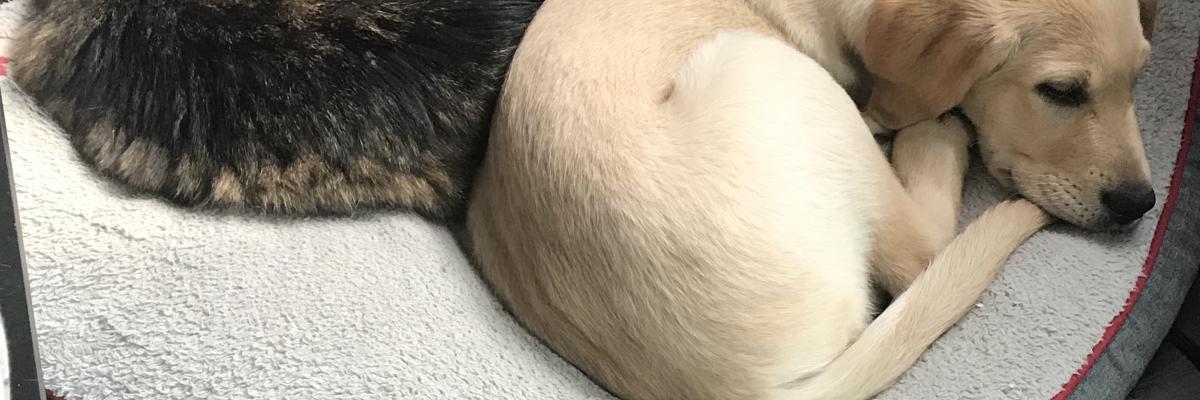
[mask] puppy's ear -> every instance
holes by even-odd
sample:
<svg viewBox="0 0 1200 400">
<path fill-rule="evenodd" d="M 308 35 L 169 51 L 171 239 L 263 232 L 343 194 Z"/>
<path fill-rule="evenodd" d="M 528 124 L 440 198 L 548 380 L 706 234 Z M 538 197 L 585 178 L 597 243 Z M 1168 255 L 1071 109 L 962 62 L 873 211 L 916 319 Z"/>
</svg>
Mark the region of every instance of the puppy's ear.
<svg viewBox="0 0 1200 400">
<path fill-rule="evenodd" d="M 1157 11 L 1157 0 L 1139 0 L 1139 7 L 1141 24 L 1145 38 L 1149 41 L 1152 37 Z"/>
<path fill-rule="evenodd" d="M 859 52 L 867 69 L 874 75 L 875 83 L 866 113 L 888 128 L 899 129 L 937 116 L 957 105 L 963 99 L 975 82 L 998 67 L 1008 55 L 1015 41 L 998 26 L 985 2 L 949 0 L 878 0 L 872 6 Z"/>
</svg>

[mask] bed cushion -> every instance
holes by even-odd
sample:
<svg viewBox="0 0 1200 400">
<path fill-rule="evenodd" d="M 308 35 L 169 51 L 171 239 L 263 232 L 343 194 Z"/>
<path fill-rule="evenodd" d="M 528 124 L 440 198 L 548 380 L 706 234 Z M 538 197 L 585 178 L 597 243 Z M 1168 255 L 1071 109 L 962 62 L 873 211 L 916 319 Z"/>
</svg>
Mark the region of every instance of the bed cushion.
<svg viewBox="0 0 1200 400">
<path fill-rule="evenodd" d="M 371 213 L 347 219 L 317 218 L 299 220 L 183 210 L 154 199 L 130 194 L 92 173 L 75 155 L 64 136 L 7 78 L 0 78 L 7 116 L 37 331 L 47 386 L 72 399 L 314 398 L 327 399 L 392 398 L 417 399 L 608 399 L 612 398 L 522 330 L 492 297 L 446 229 L 402 213 Z M 1170 312 L 1153 317 L 1136 310 L 1156 293 L 1177 306 L 1181 282 L 1196 266 L 1162 266 L 1168 258 L 1196 259 L 1194 246 L 1182 246 L 1169 255 L 1165 245 L 1151 246 L 1164 211 L 1163 203 L 1129 235 L 1089 234 L 1062 225 L 1039 234 L 1021 248 L 973 312 L 945 336 L 881 399 L 990 398 L 1036 399 L 1086 391 L 1093 375 L 1118 368 L 1110 383 L 1127 391 L 1165 330 L 1160 326 Z M 1187 215 L 1185 179 L 1170 185 L 1179 152 L 1200 23 L 1200 8 L 1194 0 L 1163 1 L 1153 57 L 1136 95 L 1159 199 L 1174 189 L 1176 204 L 1165 226 L 1174 231 Z M 966 218 L 1006 195 L 976 166 L 967 185 Z M 11 33 L 26 1 L 0 4 L 0 34 Z M 1139 326 L 1148 330 L 1126 345 L 1120 333 Z M 1120 398 L 1122 393 L 1110 392 L 1090 398 Z M 1145 262 L 1153 247 L 1159 255 L 1154 263 Z M 1155 324 L 1140 323 L 1143 314 Z"/>
</svg>

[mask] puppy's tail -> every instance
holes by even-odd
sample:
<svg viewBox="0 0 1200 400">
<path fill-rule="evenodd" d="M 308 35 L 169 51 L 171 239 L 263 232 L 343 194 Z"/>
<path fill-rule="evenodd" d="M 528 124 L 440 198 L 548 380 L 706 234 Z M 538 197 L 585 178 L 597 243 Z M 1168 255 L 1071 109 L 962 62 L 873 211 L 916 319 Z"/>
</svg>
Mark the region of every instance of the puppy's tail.
<svg viewBox="0 0 1200 400">
<path fill-rule="evenodd" d="M 1048 223 L 1048 217 L 1035 205 L 1025 200 L 1003 202 L 989 210 L 952 241 L 902 295 L 865 329 L 862 336 L 818 375 L 800 382 L 787 390 L 781 398 L 792 400 L 801 399 L 843 400 L 866 399 L 882 391 L 913 365 L 923 352 L 970 309 L 1013 251 L 1030 236 Z"/>
</svg>

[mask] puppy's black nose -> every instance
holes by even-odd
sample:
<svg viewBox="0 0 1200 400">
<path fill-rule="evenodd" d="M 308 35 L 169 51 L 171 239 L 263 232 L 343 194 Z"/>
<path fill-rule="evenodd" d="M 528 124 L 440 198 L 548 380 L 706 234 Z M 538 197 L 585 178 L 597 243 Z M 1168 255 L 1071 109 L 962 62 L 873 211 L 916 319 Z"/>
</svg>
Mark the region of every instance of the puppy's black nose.
<svg viewBox="0 0 1200 400">
<path fill-rule="evenodd" d="M 1124 183 L 1110 189 L 1104 190 L 1101 194 L 1101 201 L 1115 222 L 1122 225 L 1131 223 L 1140 218 L 1154 206 L 1156 200 L 1154 191 L 1148 183 L 1139 182 L 1135 183 Z"/>
</svg>

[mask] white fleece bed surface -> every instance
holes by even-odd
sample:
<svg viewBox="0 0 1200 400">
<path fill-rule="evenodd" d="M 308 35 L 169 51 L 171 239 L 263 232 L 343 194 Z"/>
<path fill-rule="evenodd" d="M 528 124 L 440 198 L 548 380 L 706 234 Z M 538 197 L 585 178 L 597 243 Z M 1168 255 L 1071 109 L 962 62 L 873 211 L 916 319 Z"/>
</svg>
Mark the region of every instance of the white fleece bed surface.
<svg viewBox="0 0 1200 400">
<path fill-rule="evenodd" d="M 289 219 L 182 210 L 156 199 L 132 195 L 96 175 L 78 159 L 64 135 L 8 78 L 0 78 L 8 124 L 37 334 L 47 388 L 73 399 L 605 399 L 612 398 L 530 336 L 500 308 L 446 229 L 402 213 L 379 213 L 346 218 Z M 882 399 L 1040 399 L 1053 397 L 1084 362 L 1124 304 L 1142 270 L 1159 211 L 1155 211 L 1129 235 L 1093 235 L 1062 226 L 1038 234 L 1019 251 L 966 319 L 943 337 Z M 1138 89 L 1139 111 L 1159 199 L 1164 198 L 1179 147 L 1200 24 L 1200 0 L 1162 1 L 1153 57 Z M 979 168 L 973 168 L 965 201 L 968 219 L 1004 196 Z M 0 38 L 10 36 L 23 12 L 24 0 L 0 5 Z M 8 54 L 6 40 L 0 39 L 0 56 Z"/>
</svg>

